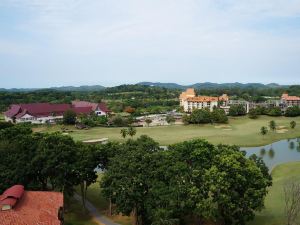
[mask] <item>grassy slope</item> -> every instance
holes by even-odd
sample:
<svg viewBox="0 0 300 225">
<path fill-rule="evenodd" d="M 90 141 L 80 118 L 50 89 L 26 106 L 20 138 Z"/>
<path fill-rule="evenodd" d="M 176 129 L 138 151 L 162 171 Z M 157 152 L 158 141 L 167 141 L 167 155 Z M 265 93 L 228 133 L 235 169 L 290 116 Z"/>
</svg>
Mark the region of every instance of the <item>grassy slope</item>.
<svg viewBox="0 0 300 225">
<path fill-rule="evenodd" d="M 252 120 L 247 117 L 230 118 L 228 130 L 225 128 L 216 128 L 216 126 L 208 124 L 204 125 L 190 125 L 186 126 L 182 125 L 178 125 L 158 127 L 149 127 L 137 128 L 137 135 L 139 136 L 143 134 L 147 135 L 151 137 L 162 145 L 167 145 L 186 140 L 197 138 L 203 138 L 214 144 L 224 143 L 225 144 L 235 144 L 241 146 L 258 146 L 267 144 L 281 139 L 298 137 L 300 133 L 300 117 L 295 118 L 262 116 L 258 119 Z M 111 140 L 116 140 L 121 141 L 120 128 L 103 128 L 99 127 L 86 130 L 76 130 L 72 127 L 70 128 L 75 130 L 69 134 L 77 140 L 85 140 L 103 138 L 107 137 Z M 285 133 L 275 133 L 271 132 L 263 138 L 260 134 L 260 128 L 263 126 L 268 126 L 269 120 L 275 120 L 278 126 L 287 126 L 289 130 L 290 121 L 295 120 L 297 123 L 296 129 L 292 131 L 290 130 Z M 42 131 L 56 131 L 61 129 L 58 125 L 53 127 L 49 128 L 42 127 L 36 129 Z"/>
<path fill-rule="evenodd" d="M 65 225 L 98 225 L 98 223 L 94 222 L 92 218 L 89 214 L 84 213 L 84 210 L 79 202 L 73 199 L 70 203 L 70 207 L 65 215 Z"/>
<path fill-rule="evenodd" d="M 283 185 L 287 182 L 291 180 L 300 182 L 300 162 L 292 162 L 290 163 L 282 164 L 275 167 L 272 172 L 273 181 L 273 185 L 270 189 L 269 193 L 265 201 L 266 208 L 261 212 L 257 213 L 255 220 L 248 225 L 281 225 L 285 224 L 284 211 L 284 200 Z"/>
</svg>

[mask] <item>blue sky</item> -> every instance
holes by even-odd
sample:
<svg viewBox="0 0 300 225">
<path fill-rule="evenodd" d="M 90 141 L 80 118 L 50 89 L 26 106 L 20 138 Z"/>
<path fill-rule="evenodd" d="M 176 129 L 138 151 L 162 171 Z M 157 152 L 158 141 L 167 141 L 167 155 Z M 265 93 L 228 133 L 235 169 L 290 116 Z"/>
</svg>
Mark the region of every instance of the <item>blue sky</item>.
<svg viewBox="0 0 300 225">
<path fill-rule="evenodd" d="M 182 84 L 201 82 L 253 82 L 291 84 L 300 84 L 300 0 L 132 0 L 0 0 L 0 87 L 44 87 L 70 85 L 91 85 L 98 84 L 106 86 L 144 81 L 175 82 Z"/>
</svg>

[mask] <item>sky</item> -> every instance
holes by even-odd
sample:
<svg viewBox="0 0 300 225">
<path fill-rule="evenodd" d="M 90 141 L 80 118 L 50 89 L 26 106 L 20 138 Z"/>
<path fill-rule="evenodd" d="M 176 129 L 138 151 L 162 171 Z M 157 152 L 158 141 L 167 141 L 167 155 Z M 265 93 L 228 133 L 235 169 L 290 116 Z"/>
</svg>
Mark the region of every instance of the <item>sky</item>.
<svg viewBox="0 0 300 225">
<path fill-rule="evenodd" d="M 0 0 L 0 88 L 35 88 L 59 86 L 99 85 L 110 86 L 148 81 L 157 82 L 173 82 L 181 84 L 190 84 L 200 82 L 215 82 L 219 83 L 230 82 L 252 82 L 290 84 L 300 84 L 300 0 Z"/>
</svg>

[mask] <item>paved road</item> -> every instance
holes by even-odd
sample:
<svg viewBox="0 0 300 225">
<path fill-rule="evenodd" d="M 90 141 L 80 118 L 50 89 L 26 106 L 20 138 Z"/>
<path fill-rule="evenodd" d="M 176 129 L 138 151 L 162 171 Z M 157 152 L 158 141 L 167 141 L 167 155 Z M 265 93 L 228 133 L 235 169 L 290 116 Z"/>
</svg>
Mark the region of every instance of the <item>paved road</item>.
<svg viewBox="0 0 300 225">
<path fill-rule="evenodd" d="M 110 220 L 106 217 L 100 214 L 99 212 L 92 203 L 90 203 L 87 199 L 86 202 L 86 207 L 90 213 L 94 218 L 96 221 L 101 223 L 105 225 L 121 225 L 116 223 L 115 223 Z M 75 193 L 74 196 L 75 199 L 81 202 L 82 202 L 81 196 L 79 194 Z"/>
</svg>

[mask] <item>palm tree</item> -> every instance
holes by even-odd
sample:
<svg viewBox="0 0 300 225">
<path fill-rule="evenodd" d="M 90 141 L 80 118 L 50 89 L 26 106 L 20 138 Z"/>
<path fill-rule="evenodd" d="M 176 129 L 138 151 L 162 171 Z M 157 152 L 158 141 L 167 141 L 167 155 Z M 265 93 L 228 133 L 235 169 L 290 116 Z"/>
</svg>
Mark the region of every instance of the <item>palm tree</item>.
<svg viewBox="0 0 300 225">
<path fill-rule="evenodd" d="M 268 131 L 267 127 L 263 126 L 263 128 L 262 126 L 260 131 L 261 135 L 265 136 L 268 132 Z"/>
<path fill-rule="evenodd" d="M 128 132 L 128 136 L 129 134 L 132 138 L 136 133 L 137 132 L 136 129 L 134 127 L 130 126 L 128 129 L 127 134 Z"/>
<path fill-rule="evenodd" d="M 120 133 L 123 138 L 125 139 L 128 133 L 127 129 L 121 129 Z"/>
<path fill-rule="evenodd" d="M 148 127 L 149 127 L 149 126 L 152 122 L 153 121 L 149 118 L 148 118 L 144 121 L 147 123 Z"/>
<path fill-rule="evenodd" d="M 295 121 L 291 121 L 290 124 L 291 129 L 294 129 L 296 126 L 296 122 Z"/>
<path fill-rule="evenodd" d="M 269 122 L 269 126 L 272 131 L 274 132 L 276 129 L 276 125 L 275 120 L 274 122 L 273 120 Z"/>
</svg>

